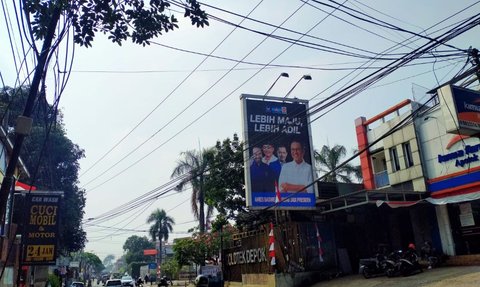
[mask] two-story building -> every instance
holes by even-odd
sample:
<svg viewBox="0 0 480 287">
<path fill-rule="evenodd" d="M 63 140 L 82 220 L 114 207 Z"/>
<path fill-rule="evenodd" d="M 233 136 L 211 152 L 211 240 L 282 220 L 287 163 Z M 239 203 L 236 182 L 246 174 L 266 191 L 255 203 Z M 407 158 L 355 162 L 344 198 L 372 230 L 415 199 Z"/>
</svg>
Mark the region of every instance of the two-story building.
<svg viewBox="0 0 480 287">
<path fill-rule="evenodd" d="M 480 253 L 480 140 L 475 130 L 466 132 L 455 126 L 454 116 L 460 118 L 458 105 L 470 106 L 471 110 L 467 116 L 467 122 L 471 123 L 480 122 L 480 105 L 479 94 L 462 89 L 456 90 L 469 93 L 469 102 L 453 104 L 449 103 L 446 95 L 456 88 L 446 86 L 437 91 L 437 100 L 428 105 L 406 100 L 368 120 L 362 117 L 355 121 L 359 151 L 366 150 L 360 156 L 365 192 L 373 194 L 384 191 L 385 197 L 376 201 L 378 207 L 384 202 L 392 207 L 409 206 L 404 213 L 405 218 L 397 218 L 395 225 L 399 226 L 398 234 L 390 233 L 390 244 L 396 245 L 400 238 L 406 237 L 418 244 L 431 240 L 437 248 L 449 255 L 458 255 Z M 405 195 L 401 201 L 388 198 L 388 194 Z M 406 200 L 405 196 L 417 193 L 423 195 L 416 199 Z M 410 221 L 411 228 L 406 228 L 402 221 Z M 392 211 L 386 216 L 391 216 L 396 212 Z"/>
</svg>

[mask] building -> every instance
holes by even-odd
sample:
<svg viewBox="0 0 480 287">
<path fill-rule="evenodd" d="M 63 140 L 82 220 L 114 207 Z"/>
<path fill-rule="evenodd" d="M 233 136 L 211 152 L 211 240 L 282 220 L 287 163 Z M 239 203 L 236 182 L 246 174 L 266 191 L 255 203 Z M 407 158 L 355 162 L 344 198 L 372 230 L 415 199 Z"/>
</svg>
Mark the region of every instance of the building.
<svg viewBox="0 0 480 287">
<path fill-rule="evenodd" d="M 437 248 L 449 255 L 459 255 L 480 253 L 480 141 L 477 135 L 466 135 L 458 128 L 452 131 L 449 125 L 456 113 L 455 107 L 445 104 L 446 87 L 437 91 L 441 104 L 422 105 L 418 103 L 406 100 L 368 120 L 362 117 L 355 121 L 359 151 L 365 149 L 360 158 L 365 189 L 373 191 L 383 191 L 387 193 L 420 194 L 428 195 L 417 199 L 397 201 L 387 199 L 383 201 L 393 207 L 409 205 L 408 212 L 411 230 L 401 228 L 402 235 L 412 232 L 411 239 L 418 245 L 425 241 L 432 241 Z M 476 111 L 469 116 L 480 122 L 480 105 Z"/>
</svg>

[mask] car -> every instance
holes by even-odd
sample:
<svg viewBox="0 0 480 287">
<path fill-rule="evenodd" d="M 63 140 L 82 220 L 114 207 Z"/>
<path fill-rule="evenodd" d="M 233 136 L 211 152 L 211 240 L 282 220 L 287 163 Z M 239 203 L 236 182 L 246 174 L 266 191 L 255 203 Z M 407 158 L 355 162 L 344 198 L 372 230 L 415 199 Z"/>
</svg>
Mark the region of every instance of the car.
<svg viewBox="0 0 480 287">
<path fill-rule="evenodd" d="M 128 275 L 124 275 L 126 276 L 122 276 L 120 280 L 121 280 L 122 285 L 125 286 L 135 287 L 135 283 L 134 279 L 130 276 Z"/>
<path fill-rule="evenodd" d="M 106 281 L 105 286 L 112 287 L 122 287 L 122 283 L 120 279 L 111 279 Z"/>
<path fill-rule="evenodd" d="M 199 275 L 195 278 L 194 283 L 194 285 L 197 287 L 208 287 L 209 285 L 209 278 L 207 276 L 203 275 Z"/>
<path fill-rule="evenodd" d="M 72 282 L 70 286 L 71 287 L 85 287 L 84 283 L 82 282 Z"/>
</svg>

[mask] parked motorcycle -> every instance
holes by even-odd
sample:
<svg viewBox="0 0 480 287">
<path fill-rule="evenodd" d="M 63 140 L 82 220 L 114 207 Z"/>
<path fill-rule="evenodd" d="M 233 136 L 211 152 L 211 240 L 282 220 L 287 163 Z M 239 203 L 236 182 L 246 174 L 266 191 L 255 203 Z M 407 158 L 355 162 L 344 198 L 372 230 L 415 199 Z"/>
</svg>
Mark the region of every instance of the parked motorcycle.
<svg viewBox="0 0 480 287">
<path fill-rule="evenodd" d="M 436 267 L 442 263 L 444 258 L 442 257 L 444 257 L 441 253 L 437 252 L 435 248 L 433 248 L 431 243 L 427 240 L 422 247 L 421 250 L 421 258 L 428 263 L 428 269 L 430 269 Z"/>
<path fill-rule="evenodd" d="M 384 275 L 386 272 L 387 268 L 386 257 L 382 254 L 378 254 L 378 252 L 374 258 L 361 259 L 360 262 L 360 273 L 367 279 L 374 277 Z"/>
<path fill-rule="evenodd" d="M 389 264 L 386 271 L 386 276 L 391 277 L 399 275 L 406 276 L 414 274 L 416 272 L 424 272 L 419 262 L 419 259 L 413 244 L 410 244 L 408 249 L 404 253 L 402 250 L 398 250 L 392 253 L 389 257 L 391 264 Z"/>
<path fill-rule="evenodd" d="M 423 273 L 423 270 L 419 262 L 419 258 L 415 250 L 415 246 L 412 244 L 410 244 L 408 249 L 404 254 L 404 255 L 400 260 L 401 265 L 400 269 L 401 273 L 403 276 L 407 276 L 413 274 L 418 271 Z"/>
</svg>

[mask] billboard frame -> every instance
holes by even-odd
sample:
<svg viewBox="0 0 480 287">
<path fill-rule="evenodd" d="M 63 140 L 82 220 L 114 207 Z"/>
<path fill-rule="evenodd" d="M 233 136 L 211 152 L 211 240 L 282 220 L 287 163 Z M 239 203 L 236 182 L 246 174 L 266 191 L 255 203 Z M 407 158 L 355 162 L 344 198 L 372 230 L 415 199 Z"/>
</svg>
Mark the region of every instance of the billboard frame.
<svg viewBox="0 0 480 287">
<path fill-rule="evenodd" d="M 57 206 L 54 219 L 56 221 L 54 226 L 50 228 L 40 226 L 38 230 L 32 230 L 29 221 L 30 211 L 25 210 L 27 216 L 22 219 L 24 224 L 21 239 L 21 258 L 20 262 L 21 266 L 48 265 L 56 265 L 58 253 L 58 237 L 60 233 L 60 222 L 62 217 L 63 209 L 64 191 L 35 191 L 31 192 L 23 191 L 17 194 L 24 197 L 25 199 L 23 208 L 31 207 L 35 202 L 40 204 L 45 203 L 52 203 L 51 206 Z M 46 256 L 40 256 L 44 260 L 40 259 L 35 260 L 32 256 L 28 256 L 29 246 L 32 246 L 32 251 L 37 246 L 37 253 L 42 248 L 50 248 L 53 246 L 53 256 L 52 260 L 48 260 Z M 55 239 L 36 240 L 28 239 L 27 233 L 32 231 L 33 232 L 48 232 L 55 235 Z M 29 201 L 28 198 L 33 196 L 42 197 L 54 197 L 58 199 L 55 205 L 52 201 L 46 201 L 38 202 L 34 200 Z"/>
<path fill-rule="evenodd" d="M 440 105 L 443 115 L 447 133 L 450 133 L 464 135 L 476 135 L 480 133 L 480 122 L 478 119 L 478 114 L 480 114 L 480 104 L 473 102 L 480 99 L 480 92 L 478 91 L 448 84 L 437 89 L 437 94 L 439 98 Z M 467 105 L 476 108 L 475 112 L 470 108 L 466 108 Z M 473 118 L 477 116 L 477 120 Z"/>
<path fill-rule="evenodd" d="M 249 164 L 250 160 L 250 150 L 252 147 L 250 143 L 248 125 L 248 121 L 247 100 L 252 100 L 267 101 L 282 104 L 280 103 L 295 104 L 303 104 L 305 108 L 307 138 L 307 142 L 309 145 L 308 151 L 310 156 L 311 170 L 313 182 L 311 184 L 313 191 L 314 198 L 311 206 L 284 206 L 274 203 L 268 206 L 273 206 L 279 210 L 311 210 L 316 208 L 316 199 L 318 198 L 317 175 L 315 171 L 314 152 L 312 140 L 312 136 L 309 112 L 309 101 L 304 99 L 276 97 L 259 95 L 245 94 L 241 94 L 240 97 L 242 109 L 242 123 L 245 146 L 243 153 L 244 153 L 245 171 L 245 186 L 246 206 L 250 209 L 255 210 L 267 208 L 264 206 L 256 206 L 252 205 L 252 201 L 253 197 L 251 187 L 251 180 Z M 293 197 L 293 194 L 297 194 L 298 192 L 293 193 L 286 193 Z"/>
</svg>

